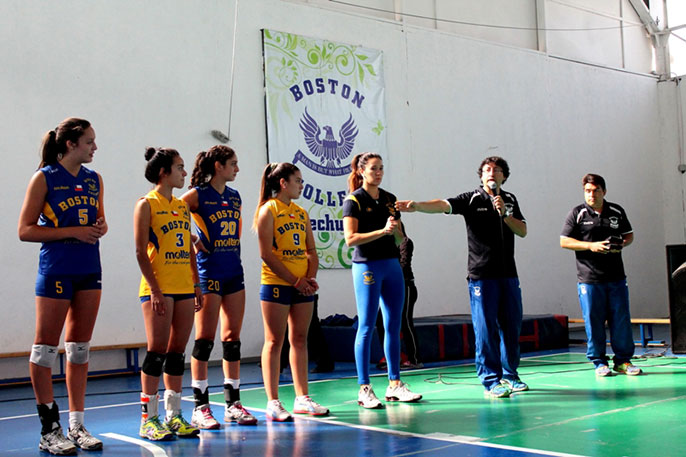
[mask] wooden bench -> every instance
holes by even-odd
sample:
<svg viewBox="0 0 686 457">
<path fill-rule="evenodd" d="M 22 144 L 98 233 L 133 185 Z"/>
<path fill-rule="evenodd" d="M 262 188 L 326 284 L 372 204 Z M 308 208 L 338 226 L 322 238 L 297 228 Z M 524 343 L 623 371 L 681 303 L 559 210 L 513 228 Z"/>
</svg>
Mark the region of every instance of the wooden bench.
<svg viewBox="0 0 686 457">
<path fill-rule="evenodd" d="M 650 345 L 661 346 L 665 345 L 665 340 L 653 340 L 653 324 L 660 325 L 670 324 L 670 318 L 632 318 L 630 323 L 639 325 L 640 335 L 640 339 L 634 343 L 639 344 L 644 348 Z M 569 318 L 568 323 L 584 323 L 584 319 L 573 318 Z"/>
<path fill-rule="evenodd" d="M 134 374 L 140 372 L 139 355 L 139 349 L 147 347 L 147 343 L 130 343 L 126 344 L 121 344 L 94 346 L 90 346 L 90 352 L 126 350 L 126 366 L 122 368 L 117 368 L 105 370 L 89 371 L 88 375 L 89 377 L 131 373 Z M 59 369 L 57 373 L 53 373 L 53 379 L 60 380 L 66 378 L 66 359 L 64 347 L 58 350 Z M 21 352 L 0 353 L 0 359 L 21 358 L 30 358 L 31 351 L 23 351 Z M 24 383 L 29 382 L 31 378 L 11 378 L 7 379 L 0 379 L 0 385 Z"/>
</svg>

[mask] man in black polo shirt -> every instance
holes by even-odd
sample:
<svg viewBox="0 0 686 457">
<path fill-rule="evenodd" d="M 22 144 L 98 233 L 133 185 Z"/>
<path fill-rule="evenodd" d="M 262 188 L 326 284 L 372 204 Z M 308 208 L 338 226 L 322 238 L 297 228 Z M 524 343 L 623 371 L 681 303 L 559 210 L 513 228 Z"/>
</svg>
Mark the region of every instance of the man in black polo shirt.
<svg viewBox="0 0 686 457">
<path fill-rule="evenodd" d="M 517 371 L 520 359 L 519 340 L 522 317 L 522 304 L 520 287 L 514 257 L 514 235 L 526 237 L 527 227 L 515 196 L 499 189 L 509 176 L 509 167 L 506 161 L 500 157 L 494 156 L 483 160 L 477 172 L 483 185 L 473 191 L 463 193 L 454 198 L 421 202 L 408 200 L 396 202 L 399 211 L 412 212 L 460 214 L 464 216 L 468 234 L 468 278 L 473 327 L 475 332 L 476 354 L 475 361 L 477 373 L 489 397 L 508 397 L 511 393 L 528 390 L 528 386 L 520 380 Z"/>
<path fill-rule="evenodd" d="M 632 228 L 622 206 L 605 201 L 606 187 L 604 177 L 594 174 L 586 174 L 582 180 L 585 203 L 577 206 L 571 210 L 567 217 L 561 234 L 560 243 L 561 247 L 575 251 L 578 281 L 578 294 L 587 333 L 587 357 L 594 363 L 596 375 L 603 377 L 611 375 L 606 354 L 606 343 L 605 320 L 610 328 L 611 343 L 614 354 L 614 370 L 629 375 L 640 375 L 642 370 L 630 363 L 634 350 L 634 345 L 630 317 L 628 288 L 621 255 L 622 248 L 631 244 L 634 237 Z"/>
</svg>

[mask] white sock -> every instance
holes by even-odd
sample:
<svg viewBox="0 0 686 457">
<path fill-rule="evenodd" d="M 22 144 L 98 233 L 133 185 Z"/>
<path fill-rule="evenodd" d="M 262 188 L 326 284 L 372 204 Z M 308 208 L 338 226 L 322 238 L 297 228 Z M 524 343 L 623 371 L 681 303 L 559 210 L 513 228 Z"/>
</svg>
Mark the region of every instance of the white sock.
<svg viewBox="0 0 686 457">
<path fill-rule="evenodd" d="M 191 385 L 192 388 L 196 388 L 200 390 L 202 392 L 200 393 L 205 393 L 208 388 L 209 384 L 207 379 L 201 380 L 197 380 L 193 379 Z"/>
<path fill-rule="evenodd" d="M 166 415 L 165 419 L 168 421 L 175 416 L 181 413 L 181 392 L 175 392 L 167 388 L 164 395 Z"/>
<path fill-rule="evenodd" d="M 159 407 L 159 397 L 157 393 L 150 395 L 141 392 L 141 396 L 140 396 L 142 408 L 141 407 L 142 414 L 141 418 L 142 422 L 144 422 L 154 417 L 157 417 L 159 413 L 158 411 Z"/>
<path fill-rule="evenodd" d="M 240 378 L 236 379 L 226 378 L 224 378 L 224 385 L 228 384 L 229 385 L 235 389 L 239 389 L 240 387 Z"/>
<path fill-rule="evenodd" d="M 74 428 L 79 424 L 83 424 L 84 422 L 85 411 L 70 411 L 69 414 L 69 427 L 70 429 Z"/>
</svg>

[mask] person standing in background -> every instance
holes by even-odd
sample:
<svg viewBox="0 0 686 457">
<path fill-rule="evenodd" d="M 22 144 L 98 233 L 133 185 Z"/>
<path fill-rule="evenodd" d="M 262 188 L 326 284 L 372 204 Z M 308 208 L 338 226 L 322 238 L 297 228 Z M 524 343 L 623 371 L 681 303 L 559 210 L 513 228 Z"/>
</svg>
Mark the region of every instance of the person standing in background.
<svg viewBox="0 0 686 457">
<path fill-rule="evenodd" d="M 240 336 L 245 308 L 245 296 L 244 277 L 240 254 L 240 240 L 242 229 L 242 201 L 239 192 L 227 186 L 228 182 L 234 181 L 239 170 L 237 154 L 228 146 L 218 145 L 198 154 L 191 178 L 191 189 L 180 198 L 188 204 L 197 229 L 196 257 L 203 296 L 203 307 L 195 316 L 195 339 L 191 364 L 193 392 L 196 406 L 192 414 L 191 424 L 201 429 L 216 429 L 221 426 L 213 416 L 209 404 L 208 361 L 213 348 L 218 321 L 221 320 L 222 362 L 224 377 L 223 387 L 226 404 L 224 422 L 235 422 L 240 425 L 256 425 L 257 419 L 244 408 L 240 401 Z"/>
</svg>

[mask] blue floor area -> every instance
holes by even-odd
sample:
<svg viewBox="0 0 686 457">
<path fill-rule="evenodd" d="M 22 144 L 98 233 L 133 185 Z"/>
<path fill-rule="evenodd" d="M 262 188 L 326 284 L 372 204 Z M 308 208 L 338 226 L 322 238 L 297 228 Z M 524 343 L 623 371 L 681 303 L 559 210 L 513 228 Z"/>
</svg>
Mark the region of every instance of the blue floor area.
<svg viewBox="0 0 686 457">
<path fill-rule="evenodd" d="M 513 449 L 493 448 L 453 442 L 390 431 L 384 432 L 363 427 L 344 426 L 325 419 L 303 418 L 297 417 L 293 423 L 274 423 L 266 421 L 263 413 L 255 411 L 259 422 L 257 426 L 226 425 L 215 431 L 202 431 L 200 439 L 188 439 L 162 443 L 153 443 L 138 438 L 140 410 L 138 398 L 140 387 L 138 375 L 89 379 L 86 401 L 86 426 L 92 434 L 103 440 L 104 447 L 102 451 L 89 452 L 79 451 L 79 455 L 130 456 L 296 456 L 358 455 L 363 456 L 414 456 L 519 457 L 546 454 L 524 452 Z M 6 434 L 0 445 L 0 455 L 11 457 L 47 455 L 37 450 L 40 428 L 31 385 L 0 387 L 0 421 Z M 245 363 L 242 367 L 242 384 L 244 388 L 261 386 L 261 372 L 256 363 Z M 354 363 L 337 363 L 334 373 L 310 374 L 310 380 L 355 376 Z M 59 382 L 54 385 L 55 397 L 62 412 L 61 419 L 64 426 L 68 423 L 66 389 L 64 383 Z M 210 367 L 211 392 L 221 391 L 221 367 Z M 183 407 L 189 419 L 193 403 L 184 401 Z M 292 382 L 287 368 L 280 379 L 286 384 Z M 426 366 L 456 365 L 452 362 L 433 363 Z M 190 386 L 190 377 L 187 370 L 183 386 Z M 184 396 L 192 395 L 190 388 L 184 388 Z M 374 368 L 372 374 L 382 372 Z"/>
<path fill-rule="evenodd" d="M 292 423 L 274 423 L 266 421 L 263 412 L 254 411 L 260 423 L 256 426 L 225 425 L 219 430 L 202 432 L 200 438 L 157 443 L 139 439 L 138 432 L 140 413 L 139 398 L 140 384 L 139 377 L 130 375 L 89 379 L 86 401 L 86 427 L 104 442 L 104 450 L 87 453 L 79 450 L 79 455 L 130 456 L 308 456 L 349 455 L 372 456 L 441 456 L 518 457 L 540 455 L 567 455 L 546 453 L 540 451 L 475 444 L 432 438 L 389 430 L 385 431 L 358 426 L 348 426 L 324 419 L 298 418 Z M 13 457 L 47 455 L 38 451 L 39 425 L 31 385 L 0 387 L 0 423 L 5 433 L 0 445 L 0 455 Z M 262 386 L 261 370 L 256 363 L 243 363 L 241 380 L 243 389 Z M 310 380 L 356 377 L 354 363 L 337 363 L 334 373 L 310 374 Z M 64 383 L 56 382 L 54 386 L 55 398 L 62 412 L 61 418 L 64 426 L 68 423 L 66 389 Z M 223 377 L 220 366 L 212 366 L 209 373 L 210 392 L 220 392 Z M 673 355 L 667 348 L 637 348 L 637 355 Z M 522 354 L 523 357 L 561 352 L 585 352 L 585 345 L 576 345 L 565 351 L 550 351 Z M 425 367 L 452 366 L 459 364 L 472 364 L 473 359 L 440 363 L 427 363 Z M 183 406 L 184 413 L 189 420 L 193 403 L 184 401 Z M 283 384 L 291 383 L 290 370 L 285 369 L 281 378 Z M 183 386 L 190 386 L 190 370 L 186 370 Z M 183 396 L 192 396 L 190 388 L 185 387 Z M 372 367 L 371 374 L 379 374 L 381 370 Z M 465 418 L 455 417 L 456 426 Z"/>
</svg>

